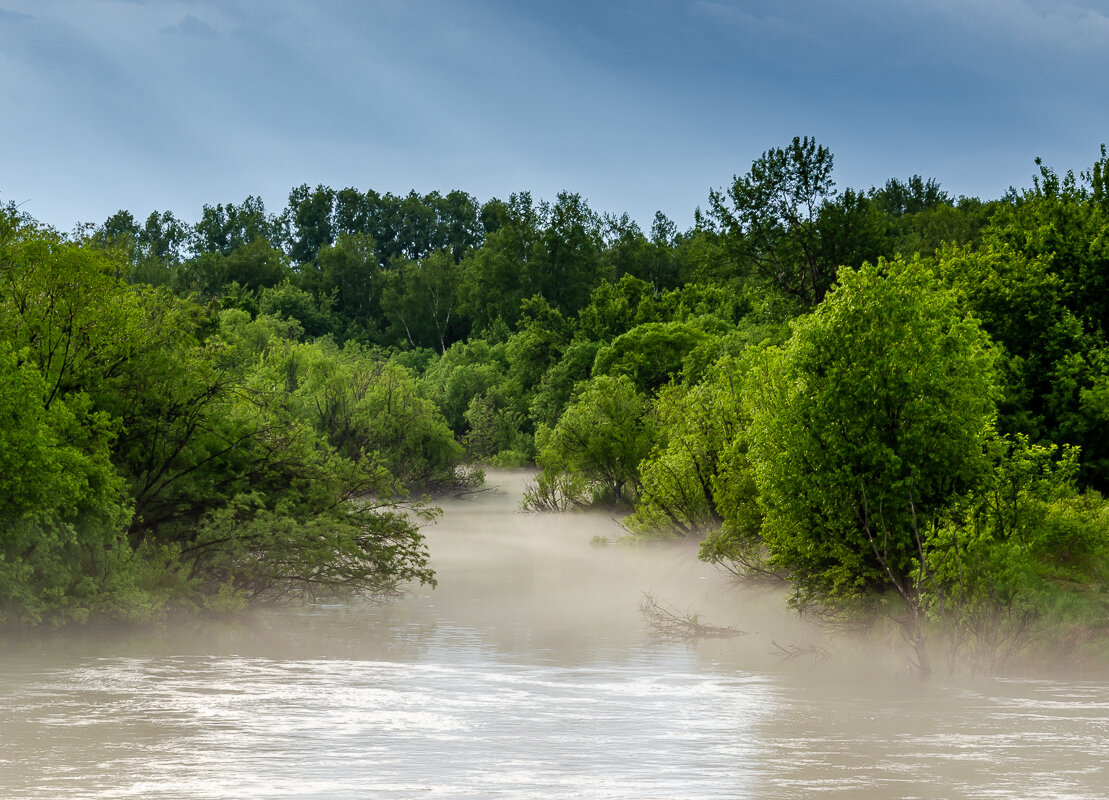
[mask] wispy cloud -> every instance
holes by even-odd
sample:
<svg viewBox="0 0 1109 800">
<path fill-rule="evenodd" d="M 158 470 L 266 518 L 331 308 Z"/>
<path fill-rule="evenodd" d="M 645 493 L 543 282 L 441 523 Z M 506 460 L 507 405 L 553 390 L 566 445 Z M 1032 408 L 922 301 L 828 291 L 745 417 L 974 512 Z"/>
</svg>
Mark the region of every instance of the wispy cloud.
<svg viewBox="0 0 1109 800">
<path fill-rule="evenodd" d="M 198 39 L 214 39 L 219 38 L 219 32 L 207 22 L 193 15 L 189 14 L 173 25 L 161 28 L 159 33 Z"/>
<path fill-rule="evenodd" d="M 915 172 L 938 178 L 950 192 L 994 196 L 1030 175 L 1035 154 L 1062 168 L 1082 167 L 1109 127 L 1109 107 L 1089 100 L 1089 77 L 1109 74 L 1109 0 L 632 0 L 571 0 L 533 4 L 496 0 L 330 0 L 324 3 L 276 3 L 265 0 L 0 0 L 0 96 L 21 125 L 0 126 L 0 148 L 23 156 L 5 167 L 1 191 L 43 204 L 32 211 L 50 220 L 103 218 L 120 207 L 172 209 L 187 217 L 202 205 L 259 194 L 278 205 L 290 186 L 305 182 L 395 191 L 462 188 L 484 199 L 526 188 L 547 199 L 562 188 L 582 192 L 600 211 L 629 212 L 646 222 L 658 207 L 677 219 L 703 201 L 709 188 L 746 169 L 757 154 L 801 134 L 814 135 L 837 154 L 837 184 L 863 187 Z"/>
<path fill-rule="evenodd" d="M 740 6 L 733 3 L 704 0 L 695 0 L 691 7 L 694 15 L 701 17 L 713 23 L 726 25 L 744 33 L 759 36 L 769 36 L 796 41 L 820 39 L 815 32 L 807 26 L 804 19 L 790 19 L 788 14 L 782 14 L 780 8 L 776 7 L 769 13 L 759 13 L 749 5 Z"/>
<path fill-rule="evenodd" d="M 35 18 L 31 15 L 20 12 L 7 10 L 0 8 L 0 22 L 8 22 L 19 23 L 31 21 Z"/>
<path fill-rule="evenodd" d="M 935 4 L 936 17 L 955 30 L 968 31 L 988 41 L 1001 41 L 1026 47 L 1058 49 L 1073 53 L 1104 47 L 1109 43 L 1109 16 L 1103 3 L 1082 3 L 1065 0 L 943 0 Z"/>
</svg>

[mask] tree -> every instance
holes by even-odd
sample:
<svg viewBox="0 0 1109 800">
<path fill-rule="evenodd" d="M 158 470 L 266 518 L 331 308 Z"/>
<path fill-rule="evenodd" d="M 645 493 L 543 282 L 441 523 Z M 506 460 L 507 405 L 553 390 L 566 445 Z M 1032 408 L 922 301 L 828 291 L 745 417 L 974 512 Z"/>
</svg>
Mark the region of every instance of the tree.
<svg viewBox="0 0 1109 800">
<path fill-rule="evenodd" d="M 399 366 L 373 370 L 356 358 L 311 359 L 289 338 L 301 331 L 295 323 L 230 310 L 215 319 L 212 310 L 158 289 L 126 284 L 125 252 L 67 239 L 10 213 L 0 218 L 0 505 L 0 616 L 3 622 L 82 619 L 92 614 L 141 618 L 159 613 L 170 603 L 195 606 L 376 590 L 400 580 L 433 580 L 418 527 L 420 509 L 402 501 L 407 483 L 434 482 L 456 462 L 461 450 L 429 402 L 418 398 L 413 382 Z M 338 367 L 297 371 L 295 358 Z"/>
<path fill-rule="evenodd" d="M 716 496 L 722 456 L 746 422 L 738 404 L 738 389 L 733 360 L 725 359 L 714 366 L 711 376 L 692 387 L 672 383 L 661 390 L 654 405 L 655 426 L 658 433 L 658 443 L 640 465 L 641 491 L 630 523 L 637 529 L 647 531 L 672 531 L 686 537 L 697 537 L 718 528 L 723 520 L 718 508 Z"/>
<path fill-rule="evenodd" d="M 513 392 L 522 397 L 530 395 L 538 385 L 549 367 L 558 360 L 572 339 L 571 325 L 563 314 L 538 294 L 520 303 L 520 318 L 517 332 L 512 335 L 506 344 L 506 355 L 509 366 L 509 378 L 513 384 Z"/>
<path fill-rule="evenodd" d="M 192 248 L 195 253 L 212 253 L 227 256 L 237 249 L 261 239 L 269 243 L 271 247 L 280 247 L 280 236 L 277 221 L 267 214 L 262 199 L 249 195 L 240 205 L 231 204 L 203 205 L 201 218 L 192 228 Z"/>
<path fill-rule="evenodd" d="M 537 462 L 543 471 L 539 478 L 539 487 L 566 485 L 564 477 L 578 478 L 577 484 L 593 494 L 593 501 L 627 505 L 639 489 L 639 464 L 650 450 L 653 432 L 646 399 L 626 376 L 600 376 L 580 385 L 573 400 L 553 429 L 541 428 L 536 438 L 539 451 Z M 571 498 L 584 504 L 585 497 Z"/>
<path fill-rule="evenodd" d="M 334 241 L 333 211 L 335 200 L 335 191 L 329 187 L 321 185 L 312 190 L 306 184 L 294 188 L 290 193 L 282 223 L 287 229 L 289 238 L 288 253 L 293 263 L 303 265 L 315 262 L 321 249 Z"/>
<path fill-rule="evenodd" d="M 287 320 L 294 321 L 299 325 L 301 333 L 309 337 L 316 337 L 340 333 L 342 329 L 342 321 L 332 311 L 332 299 L 330 295 L 319 296 L 304 290 L 287 280 L 277 286 L 263 289 L 259 294 L 257 312 L 262 315 L 279 316 Z"/>
<path fill-rule="evenodd" d="M 832 176 L 833 157 L 830 151 L 809 137 L 795 137 L 788 147 L 768 150 L 755 160 L 747 174 L 735 177 L 726 193 L 716 190 L 710 193 L 708 218 L 727 238 L 728 246 L 741 268 L 749 263 L 774 286 L 808 306 L 820 303 L 835 277 L 836 263 L 828 261 L 821 250 L 817 221 L 823 205 L 835 198 Z"/>
<path fill-rule="evenodd" d="M 486 233 L 483 246 L 469 254 L 462 261 L 462 281 L 460 287 L 460 297 L 465 315 L 473 321 L 473 330 L 480 332 L 492 327 L 498 319 L 513 327 L 518 320 L 521 302 L 535 294 L 539 287 L 534 273 L 541 227 L 544 223 L 544 210 L 534 205 L 530 193 L 512 194 L 507 202 L 496 200 L 487 202 L 480 213 Z"/>
<path fill-rule="evenodd" d="M 474 399 L 487 394 L 505 384 L 507 364 L 504 353 L 504 344 L 491 345 L 480 338 L 465 342 L 455 342 L 427 368 L 420 382 L 421 392 L 435 402 L 451 429 L 460 437 L 468 431 L 467 411 Z"/>
<path fill-rule="evenodd" d="M 529 414 L 535 423 L 553 427 L 571 400 L 575 385 L 592 377 L 593 366 L 600 344 L 592 341 L 575 340 L 568 345 L 560 357 L 552 362 L 544 374 L 530 403 Z"/>
<path fill-rule="evenodd" d="M 282 252 L 273 247 L 266 239 L 259 237 L 232 250 L 222 261 L 220 270 L 224 279 L 223 284 L 236 283 L 250 290 L 273 287 L 292 277 L 292 273 Z"/>
<path fill-rule="evenodd" d="M 296 418 L 310 423 L 336 453 L 349 461 L 383 466 L 400 486 L 389 489 L 388 494 L 396 494 L 402 489 L 426 488 L 451 484 L 463 451 L 432 401 L 420 396 L 415 381 L 403 367 L 375 358 L 361 347 L 351 343 L 340 349 L 326 339 L 287 347 L 282 354 L 270 353 L 270 364 L 258 366 L 267 387 L 279 380 L 284 382 L 288 395 L 285 402 L 294 410 Z"/>
<path fill-rule="evenodd" d="M 368 235 L 340 233 L 334 244 L 320 250 L 318 273 L 306 272 L 302 282 L 310 286 L 317 297 L 334 297 L 334 312 L 343 318 L 354 330 L 376 335 L 383 323 L 381 304 L 384 280 L 375 252 L 376 243 Z"/>
<path fill-rule="evenodd" d="M 597 342 L 606 343 L 642 323 L 662 321 L 655 310 L 654 291 L 649 283 L 625 273 L 615 284 L 604 279 L 592 290 L 589 303 L 579 311 L 576 325 L 579 336 Z"/>
<path fill-rule="evenodd" d="M 120 589 L 130 576 L 125 573 L 130 552 L 123 532 L 132 511 L 126 500 L 123 482 L 111 464 L 110 447 L 115 435 L 109 418 L 91 411 L 87 396 L 80 395 L 46 404 L 47 384 L 34 363 L 15 356 L 7 342 L 0 341 L 0 474 L 0 624 L 39 621 L 54 612 L 54 620 L 79 619 L 119 601 Z M 109 564 L 115 576 L 104 573 Z"/>
<path fill-rule="evenodd" d="M 450 252 L 455 261 L 460 261 L 468 252 L 481 245 L 483 230 L 479 216 L 479 207 L 474 197 L 459 190 L 452 190 L 442 197 L 434 194 L 439 231 L 435 245 L 435 249 L 445 249 Z"/>
<path fill-rule="evenodd" d="M 951 199 L 934 178 L 925 180 L 919 175 L 914 175 L 905 181 L 894 178 L 888 179 L 881 189 L 874 189 L 869 193 L 884 213 L 899 217 L 916 214 L 942 206 L 951 204 Z"/>
<path fill-rule="evenodd" d="M 180 261 L 183 254 L 183 250 L 191 235 L 190 227 L 176 218 L 171 211 L 159 212 L 155 211 L 149 215 L 139 235 L 139 244 L 144 259 L 159 262 L 165 265 L 173 265 Z"/>
<path fill-rule="evenodd" d="M 1089 331 L 1104 334 L 1109 327 L 1109 238 L 1109 204 L 1104 201 L 1105 160 L 1098 161 L 1100 188 L 1094 187 L 1092 170 L 1077 176 L 1071 172 L 1061 176 L 1037 159 L 1040 175 L 1034 179 L 1034 187 L 1013 198 L 1011 203 L 1000 206 L 989 227 L 992 236 L 1030 257 L 1050 258 L 1052 271 L 1062 278 L 1066 287 L 1065 301 Z"/>
<path fill-rule="evenodd" d="M 179 332 L 180 351 L 160 353 L 136 373 L 127 441 L 117 457 L 135 489 L 136 513 L 130 537 L 142 550 L 162 555 L 169 569 L 185 575 L 174 599 L 203 605 L 351 595 L 380 590 L 402 580 L 433 581 L 418 526 L 421 508 L 409 519 L 401 502 L 405 482 L 427 464 L 416 457 L 426 443 L 414 419 L 397 420 L 379 409 L 407 409 L 403 390 L 390 381 L 368 380 L 340 358 L 328 358 L 327 345 L 298 345 L 284 337 L 295 329 L 278 319 L 245 320 L 242 311 L 221 314 L 228 342 L 216 340 L 203 347 L 184 330 Z M 394 442 L 396 432 L 380 422 L 381 416 L 413 432 L 407 451 L 397 450 L 398 463 L 378 455 L 377 442 Z"/>
<path fill-rule="evenodd" d="M 1050 614 L 1057 629 L 1083 623 L 1082 612 L 1104 620 L 1107 600 L 1097 588 L 1106 586 L 1104 566 L 1109 558 L 1109 540 L 1106 536 L 1109 506 L 1097 493 L 1078 494 L 1074 482 L 1078 466 L 1075 449 L 1034 445 L 1020 435 L 997 443 L 994 467 L 973 491 L 957 499 L 932 532 L 922 568 L 927 577 L 921 588 L 923 608 L 946 635 L 950 662 L 961 656 L 975 672 L 990 672 L 1029 641 L 1025 635 L 1044 616 Z"/>
<path fill-rule="evenodd" d="M 435 347 L 440 353 L 461 336 L 462 323 L 459 313 L 459 301 L 460 267 L 446 251 L 438 251 L 420 261 L 395 260 L 384 276 L 385 286 L 382 296 L 382 309 L 398 333 L 397 338 L 415 347 Z"/>
<path fill-rule="evenodd" d="M 534 274 L 539 291 L 551 305 L 567 315 L 575 313 L 587 303 L 592 287 L 603 277 L 597 273 L 602 249 L 601 221 L 578 194 L 561 192 L 549 210 L 547 225 L 541 234 L 539 251 L 540 256 L 534 265 Z"/>
<path fill-rule="evenodd" d="M 1006 366 L 1011 374 L 1010 385 L 1024 394 L 1011 393 L 1003 422 L 1007 429 L 1027 433 L 1036 441 L 1076 444 L 1082 447 L 1080 483 L 1103 491 L 1109 488 L 1109 452 L 1103 432 L 1106 407 L 1099 401 L 1109 377 L 1109 350 L 1105 347 L 1109 326 L 1109 205 L 1104 202 L 1104 157 L 1088 173 L 1059 175 L 1041 164 L 1033 189 L 1010 197 L 1007 203 L 999 204 L 982 236 L 981 253 L 970 259 L 964 254 L 952 260 L 966 261 L 975 275 L 982 275 L 989 287 L 975 286 L 973 278 L 957 281 L 981 310 L 988 328 L 1013 355 Z M 1036 316 L 1026 323 L 1003 306 L 1012 305 L 1012 312 L 1030 311 Z M 1013 405 L 1025 419 L 1013 419 Z"/>
<path fill-rule="evenodd" d="M 124 268 L 122 262 L 115 262 L 119 277 L 127 277 L 131 282 L 158 285 L 172 284 L 176 271 L 184 255 L 184 251 L 193 234 L 190 227 L 176 218 L 172 212 L 152 212 L 141 227 L 130 212 L 122 210 L 111 216 L 90 237 L 89 244 L 119 249 L 130 264 L 129 268 Z"/>
<path fill-rule="evenodd" d="M 1082 418 L 1080 395 L 1097 380 L 1098 341 L 1084 330 L 1081 321 L 1066 305 L 1067 285 L 1051 268 L 1049 257 L 1032 258 L 990 237 L 977 247 L 944 247 L 935 255 L 936 272 L 951 284 L 1002 350 L 1000 366 L 1004 392 L 1000 402 L 999 430 L 1004 433 L 1022 433 L 1039 443 L 1052 442 L 1091 445 L 1091 455 L 1100 455 L 1096 436 L 1090 436 L 1090 421 Z"/>
<path fill-rule="evenodd" d="M 640 391 L 655 391 L 672 378 L 681 373 L 686 357 L 713 337 L 696 324 L 684 322 L 652 323 L 636 326 L 599 349 L 593 367 L 593 374 L 628 375 Z M 702 321 L 711 323 L 711 319 Z"/>
<path fill-rule="evenodd" d="M 534 457 L 531 437 L 523 432 L 526 421 L 524 415 L 518 411 L 500 386 L 472 398 L 465 412 L 465 419 L 469 429 L 463 439 L 467 452 L 471 458 L 501 466 L 518 467 L 528 465 Z"/>
<path fill-rule="evenodd" d="M 835 608 L 883 591 L 895 591 L 905 606 L 904 626 L 923 668 L 927 667 L 921 604 L 921 558 L 929 549 L 928 534 L 953 499 L 970 491 L 986 471 L 997 393 L 993 351 L 976 321 L 959 308 L 956 295 L 941 285 L 921 261 L 883 263 L 840 272 L 840 284 L 811 315 L 798 321 L 789 344 L 773 352 L 764 369 L 749 373 L 748 390 L 753 412 L 750 455 L 765 516 L 762 534 L 774 565 L 786 571 L 795 585 L 794 602 Z"/>
<path fill-rule="evenodd" d="M 834 198 L 823 202 L 816 220 L 817 244 L 817 261 L 834 272 L 841 265 L 854 267 L 892 254 L 889 219 L 874 201 L 865 195 L 848 188 Z"/>
</svg>

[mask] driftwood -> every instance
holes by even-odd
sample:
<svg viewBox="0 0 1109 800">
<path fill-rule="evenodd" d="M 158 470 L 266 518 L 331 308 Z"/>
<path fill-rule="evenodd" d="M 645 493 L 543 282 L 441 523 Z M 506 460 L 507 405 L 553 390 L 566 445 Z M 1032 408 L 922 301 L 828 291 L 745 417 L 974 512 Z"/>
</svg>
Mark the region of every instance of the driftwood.
<svg viewBox="0 0 1109 800">
<path fill-rule="evenodd" d="M 479 487 L 464 487 L 451 492 L 451 496 L 456 499 L 467 499 L 473 496 L 479 495 L 490 492 L 500 495 L 506 493 L 501 488 L 492 486 L 481 486 Z"/>
<path fill-rule="evenodd" d="M 824 661 L 830 657 L 830 653 L 825 649 L 815 645 L 800 646 L 791 644 L 784 646 L 772 640 L 775 650 L 770 653 L 781 657 L 782 661 L 785 661 L 800 657 L 808 657 L 813 658 L 819 661 Z"/>
<path fill-rule="evenodd" d="M 704 638 L 730 638 L 748 633 L 737 628 L 712 625 L 701 622 L 698 615 L 690 613 L 682 613 L 669 604 L 659 599 L 652 593 L 644 592 L 639 604 L 639 609 L 644 618 L 653 639 L 657 641 L 686 641 Z"/>
</svg>

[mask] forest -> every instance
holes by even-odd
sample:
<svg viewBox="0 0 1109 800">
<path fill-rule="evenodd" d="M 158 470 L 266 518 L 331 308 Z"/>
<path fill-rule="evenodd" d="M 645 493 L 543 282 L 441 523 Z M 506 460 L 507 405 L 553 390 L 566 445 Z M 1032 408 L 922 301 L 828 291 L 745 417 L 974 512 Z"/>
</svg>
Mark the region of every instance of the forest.
<svg viewBox="0 0 1109 800">
<path fill-rule="evenodd" d="M 174 613 L 333 597 L 384 595 L 435 579 L 420 527 L 436 515 L 435 493 L 481 483 L 481 466 L 538 468 L 525 505 L 543 513 L 604 506 L 623 515 L 631 538 L 697 540 L 703 558 L 745 580 L 784 581 L 798 610 L 831 619 L 895 619 L 923 671 L 938 640 L 946 656 L 988 671 L 1031 641 L 1061 651 L 1109 650 L 1109 306 L 1109 157 L 1064 175 L 1039 162 L 1031 186 L 992 200 L 951 196 L 934 180 L 914 175 L 865 190 L 836 187 L 832 153 L 808 136 L 768 150 L 708 198 L 685 232 L 659 212 L 647 232 L 626 215 L 600 214 L 571 191 L 544 202 L 525 192 L 482 202 L 464 192 L 397 195 L 350 188 L 296 186 L 278 213 L 256 198 L 205 206 L 194 223 L 165 210 L 137 220 L 128 210 L 64 235 L 7 204 L 0 216 L 0 626 L 21 627 L 102 620 L 153 621 Z"/>
</svg>

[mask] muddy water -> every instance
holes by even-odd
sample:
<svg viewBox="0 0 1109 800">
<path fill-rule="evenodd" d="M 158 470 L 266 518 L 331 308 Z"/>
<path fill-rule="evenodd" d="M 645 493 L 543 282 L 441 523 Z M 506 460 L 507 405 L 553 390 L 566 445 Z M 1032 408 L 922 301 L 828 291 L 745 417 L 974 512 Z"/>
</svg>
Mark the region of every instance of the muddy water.
<svg viewBox="0 0 1109 800">
<path fill-rule="evenodd" d="M 616 522 L 603 515 L 538 516 L 515 513 L 521 478 L 496 474 L 491 481 L 506 490 L 447 503 L 444 519 L 428 533 L 441 586 L 384 606 L 328 607 L 275 611 L 150 635 L 91 633 L 8 644 L 0 658 L 0 798 L 811 798 L 1109 798 L 1109 680 L 920 680 L 905 669 L 895 642 L 883 651 L 846 645 L 786 614 L 775 590 L 738 592 L 685 548 L 596 546 L 592 538 L 620 536 Z M 637 608 L 644 591 L 708 623 L 742 628 L 746 635 L 695 644 L 653 643 Z"/>
</svg>

